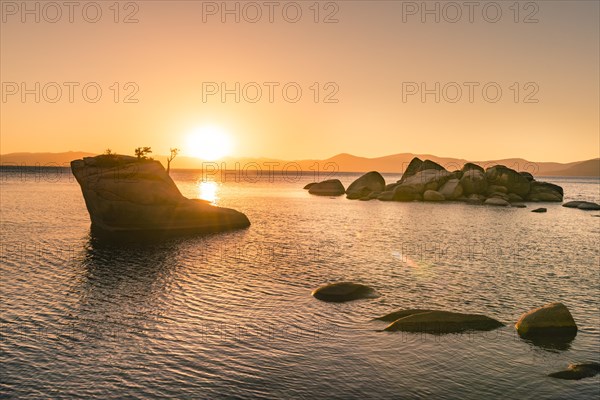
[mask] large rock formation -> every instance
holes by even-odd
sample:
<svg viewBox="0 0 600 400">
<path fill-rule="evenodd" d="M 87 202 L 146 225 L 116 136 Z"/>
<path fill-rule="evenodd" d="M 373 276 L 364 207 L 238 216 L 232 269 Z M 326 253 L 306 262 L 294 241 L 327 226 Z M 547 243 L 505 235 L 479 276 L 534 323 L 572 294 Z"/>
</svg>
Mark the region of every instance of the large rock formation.
<svg viewBox="0 0 600 400">
<path fill-rule="evenodd" d="M 245 215 L 232 209 L 213 206 L 204 201 L 185 198 L 181 193 L 160 162 L 152 160 L 139 160 L 134 157 L 118 155 L 102 155 L 71 161 L 71 170 L 81 188 L 87 209 L 94 229 L 110 232 L 144 231 L 148 232 L 159 231 L 212 232 L 246 227 L 251 224 Z"/>
<path fill-rule="evenodd" d="M 519 335 L 525 338 L 553 337 L 565 339 L 571 339 L 576 336 L 577 331 L 577 327 L 574 320 L 567 307 L 561 303 L 551 303 L 541 307 L 530 311 L 522 315 L 515 326 Z"/>
<path fill-rule="evenodd" d="M 313 184 L 308 189 L 310 194 L 324 196 L 339 196 L 345 194 L 345 189 L 342 183 L 337 179 L 328 180 Z"/>
<path fill-rule="evenodd" d="M 373 192 L 383 192 L 386 186 L 385 180 L 381 174 L 375 171 L 372 171 L 367 173 L 360 177 L 351 184 L 346 190 L 347 198 L 352 199 L 360 199 L 370 195 Z"/>
<path fill-rule="evenodd" d="M 338 283 L 329 284 L 318 288 L 313 291 L 312 294 L 317 299 L 328 302 L 343 302 L 366 298 L 375 298 L 379 296 L 374 289 L 366 285 L 350 282 L 336 282 Z"/>
<path fill-rule="evenodd" d="M 522 202 L 527 201 L 543 202 L 550 201 L 557 202 L 563 200 L 563 190 L 560 186 L 549 183 L 536 181 L 530 173 L 517 171 L 502 165 L 493 166 L 485 170 L 480 166 L 472 163 L 466 163 L 460 171 L 449 172 L 440 165 L 430 160 L 421 160 L 415 157 L 409 164 L 401 178 L 398 182 L 386 185 L 381 175 L 374 171 L 370 172 L 356 180 L 347 190 L 348 199 L 369 200 L 375 198 L 384 201 L 398 201 L 402 202 L 413 201 L 461 201 L 471 204 L 485 204 L 490 205 L 523 207 Z M 581 204 L 581 208 L 593 209 L 593 203 Z"/>
<path fill-rule="evenodd" d="M 389 331 L 424 332 L 434 334 L 455 333 L 474 330 L 481 331 L 486 331 L 495 329 L 504 326 L 504 324 L 492 318 L 483 315 L 475 314 L 467 314 L 444 311 L 433 311 L 417 312 L 420 310 L 414 310 L 415 312 L 406 316 L 401 317 L 390 324 L 384 330 Z M 382 319 L 388 317 L 389 315 L 380 318 Z"/>
</svg>

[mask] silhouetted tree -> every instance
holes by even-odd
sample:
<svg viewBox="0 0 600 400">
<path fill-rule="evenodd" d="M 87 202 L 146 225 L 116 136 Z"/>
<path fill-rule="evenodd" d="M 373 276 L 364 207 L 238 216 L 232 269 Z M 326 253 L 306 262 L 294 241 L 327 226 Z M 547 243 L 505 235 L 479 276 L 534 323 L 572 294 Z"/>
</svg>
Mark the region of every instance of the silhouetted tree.
<svg viewBox="0 0 600 400">
<path fill-rule="evenodd" d="M 110 148 L 107 148 L 104 152 L 103 154 L 108 156 L 112 156 L 115 155 Z"/>
<path fill-rule="evenodd" d="M 148 159 L 147 154 L 152 153 L 151 147 L 139 147 L 135 149 L 135 154 L 138 160 L 144 160 Z"/>
<path fill-rule="evenodd" d="M 167 172 L 169 175 L 170 169 L 170 165 L 172 160 L 178 155 L 179 151 L 179 149 L 175 148 L 170 148 L 170 155 L 167 159 L 167 163 L 168 163 L 167 168 Z"/>
</svg>

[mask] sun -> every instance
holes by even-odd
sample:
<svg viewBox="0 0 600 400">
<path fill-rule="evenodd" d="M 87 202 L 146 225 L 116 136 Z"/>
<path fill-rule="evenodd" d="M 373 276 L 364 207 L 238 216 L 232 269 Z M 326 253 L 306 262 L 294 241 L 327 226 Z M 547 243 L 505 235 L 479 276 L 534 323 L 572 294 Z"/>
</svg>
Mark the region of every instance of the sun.
<svg viewBox="0 0 600 400">
<path fill-rule="evenodd" d="M 230 155 L 232 147 L 231 139 L 228 133 L 223 129 L 217 126 L 212 125 L 210 126 L 205 126 L 194 129 L 188 136 L 187 139 L 186 153 L 192 156 L 205 160 L 212 161 L 220 159 L 228 155 Z"/>
</svg>

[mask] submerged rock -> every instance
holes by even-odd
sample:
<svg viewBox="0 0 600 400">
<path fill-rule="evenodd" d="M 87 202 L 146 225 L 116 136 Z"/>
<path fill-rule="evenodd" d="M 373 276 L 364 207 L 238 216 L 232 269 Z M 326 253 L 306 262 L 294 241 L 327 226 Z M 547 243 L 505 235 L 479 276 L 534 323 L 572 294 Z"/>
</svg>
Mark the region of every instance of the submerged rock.
<svg viewBox="0 0 600 400">
<path fill-rule="evenodd" d="M 309 183 L 304 186 L 303 189 L 307 190 L 311 188 L 314 185 L 318 183 L 316 182 L 311 182 L 313 183 Z"/>
<path fill-rule="evenodd" d="M 520 336 L 525 338 L 548 337 L 553 337 L 568 340 L 574 338 L 577 333 L 577 327 L 573 318 L 567 307 L 563 304 L 557 302 L 548 304 L 523 314 L 515 325 L 516 330 Z"/>
<path fill-rule="evenodd" d="M 251 224 L 245 215 L 235 210 L 213 206 L 204 201 L 185 198 L 181 193 L 160 162 L 121 155 L 103 155 L 71 161 L 71 170 L 81 188 L 94 230 L 105 232 L 179 232 L 212 232 L 246 227 Z"/>
<path fill-rule="evenodd" d="M 600 205 L 595 203 L 585 202 L 581 204 L 576 207 L 581 210 L 600 210 Z"/>
<path fill-rule="evenodd" d="M 570 208 L 577 208 L 580 204 L 585 203 L 587 202 L 583 201 L 570 201 L 563 204 L 562 205 L 563 207 Z"/>
<path fill-rule="evenodd" d="M 545 208 L 536 208 L 538 209 L 531 210 L 531 212 L 538 213 L 543 213 L 547 212 L 547 209 Z"/>
<path fill-rule="evenodd" d="M 381 174 L 375 171 L 372 171 L 365 174 L 357 179 L 347 188 L 346 192 L 349 199 L 362 197 L 367 196 L 372 192 L 382 192 L 386 188 L 385 180 Z"/>
<path fill-rule="evenodd" d="M 378 297 L 376 291 L 371 287 L 361 284 L 350 282 L 339 282 L 336 283 L 325 285 L 316 289 L 312 292 L 312 296 L 320 300 L 328 302 L 343 302 L 366 298 L 374 298 Z"/>
<path fill-rule="evenodd" d="M 434 334 L 456 333 L 473 330 L 486 331 L 495 329 L 504 326 L 504 324 L 492 318 L 483 315 L 473 314 L 467 314 L 443 311 L 429 311 L 421 313 L 414 313 L 396 320 L 389 325 L 383 330 L 388 331 L 423 332 Z"/>
<path fill-rule="evenodd" d="M 570 380 L 579 380 L 585 378 L 592 377 L 600 373 L 600 363 L 592 362 L 585 363 L 577 363 L 569 364 L 568 369 L 550 374 L 547 376 L 559 379 Z"/>
<path fill-rule="evenodd" d="M 423 313 L 435 311 L 436 310 L 424 309 L 409 309 L 407 310 L 401 310 L 397 311 L 375 318 L 377 320 L 392 322 L 410 315 Z"/>
<path fill-rule="evenodd" d="M 345 194 L 345 189 L 342 183 L 337 179 L 331 179 L 313 184 L 309 189 L 309 193 L 314 195 L 325 196 L 339 196 Z"/>
<path fill-rule="evenodd" d="M 568 202 L 567 202 L 562 205 L 563 207 L 572 208 L 576 208 L 584 210 L 600 210 L 600 204 L 595 203 L 586 201 L 570 201 Z"/>
</svg>

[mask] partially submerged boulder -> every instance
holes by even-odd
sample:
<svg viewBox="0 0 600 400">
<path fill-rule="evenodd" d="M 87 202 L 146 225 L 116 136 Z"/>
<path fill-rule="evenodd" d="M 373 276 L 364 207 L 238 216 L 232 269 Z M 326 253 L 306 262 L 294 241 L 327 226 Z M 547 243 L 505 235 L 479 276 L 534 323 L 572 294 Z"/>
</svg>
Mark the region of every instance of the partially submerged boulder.
<svg viewBox="0 0 600 400">
<path fill-rule="evenodd" d="M 422 199 L 422 197 L 418 190 L 413 187 L 407 186 L 403 186 L 402 184 L 395 187 L 392 196 L 392 200 L 397 201 L 413 201 Z M 379 198 L 381 199 L 381 195 Z"/>
<path fill-rule="evenodd" d="M 343 185 L 340 180 L 336 179 L 330 179 L 311 185 L 309 189 L 309 193 L 314 195 L 325 196 L 339 196 L 345 194 L 345 189 Z"/>
<path fill-rule="evenodd" d="M 526 197 L 525 196 L 526 200 L 536 202 L 563 202 L 563 188 L 557 185 L 545 182 L 532 181 L 530 184 L 530 190 Z"/>
<path fill-rule="evenodd" d="M 444 311 L 430 311 L 421 313 L 414 313 L 396 320 L 389 325 L 383 330 L 388 331 L 422 332 L 434 334 L 457 333 L 467 331 L 489 331 L 504 326 L 504 324 L 492 318 L 483 315 L 475 314 L 467 314 Z"/>
<path fill-rule="evenodd" d="M 316 289 L 312 292 L 312 296 L 320 300 L 328 302 L 343 302 L 367 298 L 374 298 L 378 297 L 377 292 L 372 288 L 366 285 L 350 282 L 339 282 L 322 286 Z"/>
<path fill-rule="evenodd" d="M 444 195 L 434 190 L 428 190 L 424 192 L 423 196 L 423 200 L 426 201 L 435 202 L 444 201 L 445 199 Z"/>
<path fill-rule="evenodd" d="M 547 376 L 559 379 L 570 380 L 578 380 L 594 376 L 600 373 L 600 363 L 594 362 L 587 362 L 583 363 L 575 363 L 569 364 L 568 369 L 550 374 Z"/>
<path fill-rule="evenodd" d="M 586 201 L 570 201 L 561 205 L 564 207 L 571 208 L 575 208 L 583 210 L 600 210 L 600 204 L 595 203 Z"/>
<path fill-rule="evenodd" d="M 531 210 L 531 212 L 538 213 L 545 213 L 547 212 L 547 208 L 537 208 L 533 210 Z"/>
<path fill-rule="evenodd" d="M 307 190 L 311 188 L 314 185 L 318 183 L 316 182 L 311 182 L 313 183 L 309 183 L 304 186 L 303 189 Z"/>
<path fill-rule="evenodd" d="M 350 199 L 354 199 L 359 198 L 370 195 L 370 193 L 375 192 L 380 192 L 384 191 L 386 187 L 385 180 L 381 174 L 375 171 L 371 171 L 363 175 L 350 184 L 346 190 L 347 197 Z"/>
<path fill-rule="evenodd" d="M 245 215 L 235 210 L 213 206 L 207 202 L 196 199 L 188 199 L 183 196 L 160 162 L 121 155 L 101 155 L 94 157 L 86 157 L 71 162 L 71 170 L 81 188 L 94 230 L 104 232 L 213 232 L 247 227 L 251 224 Z"/>
<path fill-rule="evenodd" d="M 506 207 L 510 205 L 508 201 L 504 199 L 496 197 L 490 197 L 483 203 L 484 205 L 497 206 Z"/>
<path fill-rule="evenodd" d="M 548 337 L 552 337 L 566 340 L 574 338 L 577 333 L 577 327 L 573 318 L 567 307 L 561 303 L 557 302 L 548 304 L 523 314 L 515 325 L 517 331 L 520 336 L 525 338 Z"/>
</svg>

